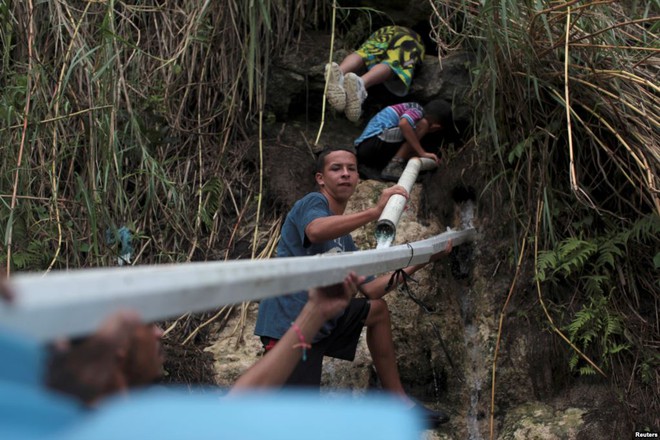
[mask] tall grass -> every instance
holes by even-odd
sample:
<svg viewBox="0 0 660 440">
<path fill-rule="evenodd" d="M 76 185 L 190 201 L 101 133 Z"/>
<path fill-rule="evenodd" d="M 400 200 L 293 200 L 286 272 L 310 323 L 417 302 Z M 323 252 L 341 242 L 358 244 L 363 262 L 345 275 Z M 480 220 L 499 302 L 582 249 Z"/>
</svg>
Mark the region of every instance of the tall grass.
<svg viewBox="0 0 660 440">
<path fill-rule="evenodd" d="M 571 1 L 567 2 L 501 0 L 500 1 L 433 1 L 435 33 L 444 46 L 467 48 L 475 52 L 478 60 L 473 68 L 475 113 L 473 142 L 479 146 L 484 162 L 496 161 L 491 188 L 500 182 L 514 209 L 514 226 L 535 257 L 540 304 L 547 305 L 548 325 L 582 354 L 573 356 L 569 365 L 577 372 L 588 375 L 603 370 L 627 406 L 637 426 L 659 426 L 660 349 L 660 282 L 657 274 L 660 267 L 660 111 L 658 73 L 660 2 Z"/>
<path fill-rule="evenodd" d="M 249 256 L 232 250 L 235 244 L 250 235 L 255 221 L 257 193 L 250 138 L 255 115 L 263 108 L 269 58 L 289 46 L 296 33 L 325 3 L 273 2 L 269 0 L 206 2 L 173 1 L 128 3 L 120 1 L 92 2 L 72 0 L 45 2 L 0 0 L 0 45 L 3 51 L 0 85 L 0 227 L 3 245 L 0 260 L 8 271 L 114 265 L 118 254 L 116 231 L 124 225 L 133 232 L 133 262 L 138 264 Z"/>
</svg>

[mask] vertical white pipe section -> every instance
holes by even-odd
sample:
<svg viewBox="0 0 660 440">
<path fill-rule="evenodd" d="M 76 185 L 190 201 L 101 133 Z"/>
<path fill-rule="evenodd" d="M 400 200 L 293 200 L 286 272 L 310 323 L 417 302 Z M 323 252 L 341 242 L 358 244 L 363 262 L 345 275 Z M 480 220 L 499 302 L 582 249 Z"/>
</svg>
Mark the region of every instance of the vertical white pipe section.
<svg viewBox="0 0 660 440">
<path fill-rule="evenodd" d="M 379 245 L 383 244 L 388 241 L 391 243 L 395 236 L 396 231 L 396 227 L 407 202 L 406 198 L 400 195 L 395 195 L 390 198 L 377 223 L 376 230 L 376 235 Z M 397 183 L 405 188 L 408 193 L 410 193 L 420 171 L 434 170 L 437 166 L 436 162 L 430 159 L 416 157 L 409 160 L 406 167 Z M 387 247 L 387 244 L 382 247 Z"/>
</svg>

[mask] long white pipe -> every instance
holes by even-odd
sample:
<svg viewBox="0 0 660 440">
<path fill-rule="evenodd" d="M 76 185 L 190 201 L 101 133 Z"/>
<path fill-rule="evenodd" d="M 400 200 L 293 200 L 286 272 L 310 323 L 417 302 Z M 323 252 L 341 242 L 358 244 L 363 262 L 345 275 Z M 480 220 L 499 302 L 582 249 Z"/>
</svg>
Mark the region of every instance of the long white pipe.
<svg viewBox="0 0 660 440">
<path fill-rule="evenodd" d="M 320 256 L 281 258 L 265 260 L 247 260 L 89 269 L 56 272 L 45 275 L 34 273 L 16 274 L 10 279 L 9 286 L 17 296 L 13 304 L 0 303 L 0 328 L 7 328 L 31 335 L 41 341 L 87 334 L 95 330 L 106 316 L 115 311 L 128 308 L 138 311 L 146 321 L 157 321 L 175 317 L 187 312 L 199 312 L 246 301 L 256 300 L 296 291 L 340 282 L 351 270 L 361 275 L 373 275 L 415 264 L 429 261 L 430 256 L 444 249 L 450 239 L 455 246 L 475 239 L 476 231 L 472 228 L 463 231 L 447 232 L 425 240 L 390 248 Z"/>
<path fill-rule="evenodd" d="M 396 231 L 396 227 L 407 202 L 406 198 L 400 195 L 393 195 L 388 201 L 377 223 L 376 230 L 376 234 L 377 238 L 394 238 Z M 437 167 L 436 161 L 426 158 L 416 158 L 409 159 L 404 170 L 397 183 L 405 188 L 408 193 L 410 193 L 420 171 L 426 171 L 431 170 Z"/>
</svg>

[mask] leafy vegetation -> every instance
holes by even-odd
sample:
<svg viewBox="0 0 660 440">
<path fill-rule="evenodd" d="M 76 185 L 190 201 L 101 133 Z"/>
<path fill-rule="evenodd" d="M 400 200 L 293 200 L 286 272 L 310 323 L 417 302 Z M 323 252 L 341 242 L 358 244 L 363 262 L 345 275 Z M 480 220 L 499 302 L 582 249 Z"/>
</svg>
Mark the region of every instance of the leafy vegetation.
<svg viewBox="0 0 660 440">
<path fill-rule="evenodd" d="M 135 252 L 132 262 L 142 264 L 246 256 L 232 250 L 237 242 L 257 236 L 259 191 L 252 144 L 248 140 L 257 114 L 263 108 L 269 57 L 285 49 L 304 23 L 312 26 L 322 2 L 305 4 L 293 1 L 273 2 L 266 0 L 217 2 L 155 1 L 132 3 L 113 0 L 105 2 L 68 1 L 46 2 L 0 0 L 0 46 L 3 50 L 3 66 L 0 70 L 0 188 L 0 230 L 4 244 L 0 259 L 7 271 L 114 265 L 119 249 L 104 238 L 124 226 L 132 230 Z M 264 243 L 255 243 L 257 252 Z"/>
<path fill-rule="evenodd" d="M 660 51 L 658 34 L 660 2 L 571 1 L 567 2 L 497 0 L 485 1 L 434 1 L 436 37 L 448 51 L 457 48 L 473 50 L 478 56 L 473 70 L 475 110 L 473 143 L 481 149 L 484 163 L 495 162 L 491 185 L 502 185 L 512 204 L 515 230 L 539 251 L 535 273 L 552 314 L 559 319 L 559 331 L 566 332 L 572 344 L 598 363 L 627 403 L 634 420 L 658 423 L 660 379 L 658 357 L 660 342 L 658 261 L 660 249 L 660 148 L 657 56 Z M 569 365 L 584 374 L 593 374 L 595 370 L 575 353 Z"/>
</svg>

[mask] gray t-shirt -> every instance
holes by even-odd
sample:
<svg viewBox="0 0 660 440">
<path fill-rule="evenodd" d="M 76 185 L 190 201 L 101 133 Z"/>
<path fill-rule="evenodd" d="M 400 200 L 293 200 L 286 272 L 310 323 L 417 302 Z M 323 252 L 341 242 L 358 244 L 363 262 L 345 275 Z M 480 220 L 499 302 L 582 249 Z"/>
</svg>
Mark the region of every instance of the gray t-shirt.
<svg viewBox="0 0 660 440">
<path fill-rule="evenodd" d="M 312 192 L 296 202 L 287 216 L 282 228 L 277 250 L 277 257 L 308 256 L 331 252 L 351 252 L 357 249 L 350 235 L 345 235 L 336 239 L 313 244 L 309 242 L 305 234 L 305 229 L 309 223 L 318 218 L 335 215 L 330 211 L 328 200 L 320 192 Z M 284 335 L 303 308 L 309 298 L 306 290 L 277 297 L 261 300 L 255 330 L 256 335 L 279 339 Z M 336 321 L 343 313 L 325 324 L 314 339 L 314 343 L 329 335 L 336 323 Z"/>
</svg>

